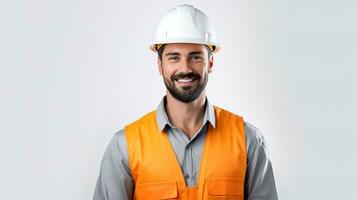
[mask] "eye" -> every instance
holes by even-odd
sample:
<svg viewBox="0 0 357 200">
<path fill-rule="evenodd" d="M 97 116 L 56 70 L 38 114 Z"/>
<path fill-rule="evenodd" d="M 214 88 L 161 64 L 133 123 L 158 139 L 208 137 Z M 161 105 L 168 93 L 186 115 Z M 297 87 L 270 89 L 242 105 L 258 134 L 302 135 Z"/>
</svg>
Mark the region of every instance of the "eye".
<svg viewBox="0 0 357 200">
<path fill-rule="evenodd" d="M 202 57 L 198 55 L 195 55 L 191 57 L 192 61 L 196 62 L 200 62 L 203 58 Z"/>
<path fill-rule="evenodd" d="M 179 59 L 179 57 L 177 56 L 172 56 L 168 58 L 169 61 L 174 62 L 178 61 Z"/>
<path fill-rule="evenodd" d="M 179 58 L 176 56 L 171 56 L 170 55 L 169 60 L 177 60 Z"/>
</svg>

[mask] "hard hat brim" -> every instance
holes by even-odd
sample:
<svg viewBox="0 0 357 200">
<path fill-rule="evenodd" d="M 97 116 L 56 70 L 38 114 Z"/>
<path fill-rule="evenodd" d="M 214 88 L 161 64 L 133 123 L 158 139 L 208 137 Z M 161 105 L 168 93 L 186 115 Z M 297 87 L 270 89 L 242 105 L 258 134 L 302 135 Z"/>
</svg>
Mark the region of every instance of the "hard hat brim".
<svg viewBox="0 0 357 200">
<path fill-rule="evenodd" d="M 196 42 L 186 41 L 171 41 L 169 42 L 165 42 L 159 43 L 161 42 L 151 44 L 150 47 L 150 48 L 153 52 L 157 52 L 161 46 L 165 45 L 165 44 L 182 43 L 197 44 L 201 44 L 206 45 L 211 49 L 213 53 L 217 53 L 221 48 L 219 45 L 215 44 L 208 44 Z"/>
</svg>

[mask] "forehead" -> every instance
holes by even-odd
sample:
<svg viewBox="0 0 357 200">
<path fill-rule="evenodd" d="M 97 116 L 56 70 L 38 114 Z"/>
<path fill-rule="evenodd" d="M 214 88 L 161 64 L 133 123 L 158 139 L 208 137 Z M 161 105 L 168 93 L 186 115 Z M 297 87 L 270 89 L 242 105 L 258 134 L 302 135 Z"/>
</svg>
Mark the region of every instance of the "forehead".
<svg viewBox="0 0 357 200">
<path fill-rule="evenodd" d="M 201 44 L 180 43 L 173 43 L 171 44 L 166 44 L 164 49 L 163 54 L 175 52 L 176 53 L 184 54 L 188 54 L 192 52 L 197 52 L 202 51 L 200 52 L 206 53 L 206 49 L 205 45 Z"/>
</svg>

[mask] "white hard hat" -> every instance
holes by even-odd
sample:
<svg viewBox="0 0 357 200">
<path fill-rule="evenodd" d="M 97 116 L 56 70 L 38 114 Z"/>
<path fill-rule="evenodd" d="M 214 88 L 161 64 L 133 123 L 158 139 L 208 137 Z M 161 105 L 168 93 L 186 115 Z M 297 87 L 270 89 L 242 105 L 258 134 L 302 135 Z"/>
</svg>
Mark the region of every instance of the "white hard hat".
<svg viewBox="0 0 357 200">
<path fill-rule="evenodd" d="M 189 43 L 204 44 L 208 46 L 214 52 L 220 51 L 220 47 L 216 39 L 215 31 L 213 27 L 210 23 L 208 18 L 206 14 L 190 5 L 178 5 L 177 7 L 168 11 L 162 18 L 159 23 L 157 28 L 155 41 L 150 45 L 151 50 L 155 52 L 164 44 L 173 43 Z"/>
</svg>

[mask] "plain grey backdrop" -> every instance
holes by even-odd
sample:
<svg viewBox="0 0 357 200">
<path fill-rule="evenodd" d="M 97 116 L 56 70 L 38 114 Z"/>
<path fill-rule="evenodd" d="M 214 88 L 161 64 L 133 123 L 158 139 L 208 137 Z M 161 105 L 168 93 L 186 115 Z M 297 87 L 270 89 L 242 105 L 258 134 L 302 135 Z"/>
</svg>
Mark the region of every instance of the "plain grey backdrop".
<svg viewBox="0 0 357 200">
<path fill-rule="evenodd" d="M 207 94 L 212 103 L 237 113 L 260 129 L 266 138 L 275 174 L 280 200 L 355 199 L 357 159 L 356 152 L 357 68 L 357 1 L 303 0 L 237 1 L 189 1 L 49 0 L 15 1 L 5 0 L 0 2 L 0 159 L 0 198 L 8 200 L 87 200 L 92 198 L 103 153 L 114 133 L 142 115 L 156 108 L 165 93 L 165 87 L 156 65 L 156 55 L 148 49 L 159 19 L 168 10 L 182 3 L 190 3 L 207 13 L 215 26 L 223 50 L 215 55 L 214 72 L 208 77 Z"/>
</svg>

